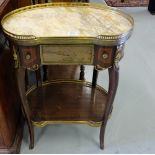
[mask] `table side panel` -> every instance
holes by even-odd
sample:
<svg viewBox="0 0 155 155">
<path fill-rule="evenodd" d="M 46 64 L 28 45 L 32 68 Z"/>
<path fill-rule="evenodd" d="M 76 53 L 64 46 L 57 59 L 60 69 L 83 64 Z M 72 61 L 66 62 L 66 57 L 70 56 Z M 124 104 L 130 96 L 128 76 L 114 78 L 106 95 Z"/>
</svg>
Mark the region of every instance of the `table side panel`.
<svg viewBox="0 0 155 155">
<path fill-rule="evenodd" d="M 24 46 L 20 46 L 19 49 L 20 64 L 22 67 L 29 68 L 33 67 L 35 65 L 40 65 L 40 59 L 39 50 L 39 46 L 34 46 L 30 47 L 26 46 L 28 47 Z"/>
<path fill-rule="evenodd" d="M 94 61 L 94 65 L 97 65 L 103 68 L 107 68 L 111 66 L 112 66 L 114 59 L 115 47 L 107 47 L 99 46 L 95 46 L 95 54 Z"/>
</svg>

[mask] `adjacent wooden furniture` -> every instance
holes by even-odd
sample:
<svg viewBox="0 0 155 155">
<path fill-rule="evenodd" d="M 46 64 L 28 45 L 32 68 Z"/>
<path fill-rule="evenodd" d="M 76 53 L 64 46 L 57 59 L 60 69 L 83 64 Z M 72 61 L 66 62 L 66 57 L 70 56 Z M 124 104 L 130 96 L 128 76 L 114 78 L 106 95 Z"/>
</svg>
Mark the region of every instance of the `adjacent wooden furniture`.
<svg viewBox="0 0 155 155">
<path fill-rule="evenodd" d="M 19 153 L 22 138 L 24 119 L 23 121 L 21 111 L 20 104 L 20 99 L 19 94 L 17 88 L 15 73 L 14 67 L 14 63 L 12 55 L 9 50 L 3 50 L 0 54 L 0 153 Z"/>
<path fill-rule="evenodd" d="M 1 0 L 0 3 L 0 18 L 4 16 L 2 15 L 4 15 L 10 11 L 12 10 L 12 6 L 10 0 Z"/>
<path fill-rule="evenodd" d="M 0 46 L 0 153 L 19 153 L 20 151 L 20 147 L 22 139 L 24 121 L 22 117 L 19 93 L 18 92 L 15 73 L 14 67 L 14 63 L 12 55 L 8 48 L 7 49 L 5 43 L 6 43 L 5 39 L 2 34 L 2 30 L 0 33 L 0 41 L 1 39 Z M 12 10 L 16 8 L 16 2 L 11 0 L 0 0 L 0 21 L 4 15 Z"/>
<path fill-rule="evenodd" d="M 155 15 L 155 1 L 153 0 L 149 0 L 149 3 L 148 8 L 149 12 L 153 15 Z"/>
<path fill-rule="evenodd" d="M 100 135 L 100 146 L 102 150 L 104 147 L 104 134 L 107 121 L 111 111 L 118 84 L 119 68 L 118 63 L 123 56 L 123 50 L 126 40 L 130 37 L 133 27 L 133 18 L 117 9 L 108 7 L 104 5 L 85 3 L 47 3 L 45 4 L 35 5 L 16 10 L 3 18 L 2 23 L 3 30 L 10 41 L 15 63 L 16 75 L 18 83 L 18 87 L 22 103 L 22 107 L 28 124 L 30 137 L 30 148 L 34 148 L 34 134 L 33 125 L 40 126 L 44 126 L 48 124 L 67 123 L 85 123 L 94 126 L 101 126 Z M 82 80 L 67 80 L 62 79 L 42 82 L 41 74 L 38 82 L 25 92 L 25 69 L 36 71 L 43 65 L 85 65 L 85 64 L 94 66 L 94 71 L 92 79 L 92 83 Z M 98 72 L 105 69 L 109 69 L 109 87 L 108 91 L 97 84 L 97 80 Z"/>
<path fill-rule="evenodd" d="M 32 1 L 30 0 L 12 0 L 12 3 L 14 3 L 15 7 L 18 8 L 30 5 L 32 4 Z"/>
<path fill-rule="evenodd" d="M 105 0 L 106 3 L 111 6 L 118 7 L 137 7 L 144 6 L 148 6 L 149 0 Z"/>
</svg>

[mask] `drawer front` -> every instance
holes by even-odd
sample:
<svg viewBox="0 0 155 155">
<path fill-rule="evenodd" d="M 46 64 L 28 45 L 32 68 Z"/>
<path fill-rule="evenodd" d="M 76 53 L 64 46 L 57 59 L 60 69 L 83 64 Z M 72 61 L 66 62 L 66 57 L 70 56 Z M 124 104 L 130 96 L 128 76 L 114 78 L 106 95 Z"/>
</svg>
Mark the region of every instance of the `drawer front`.
<svg viewBox="0 0 155 155">
<path fill-rule="evenodd" d="M 41 63 L 44 64 L 93 64 L 94 52 L 94 46 L 92 45 L 41 45 L 40 48 Z"/>
<path fill-rule="evenodd" d="M 40 61 L 39 48 L 36 46 L 32 47 L 21 47 L 19 48 L 20 64 L 21 66 L 29 68 L 30 66 L 30 68 L 35 65 L 40 65 Z"/>
<path fill-rule="evenodd" d="M 95 49 L 95 53 L 94 64 L 97 65 L 102 66 L 100 67 L 106 68 L 112 66 L 113 62 L 114 54 L 114 48 L 112 47 L 104 47 L 96 46 Z"/>
</svg>

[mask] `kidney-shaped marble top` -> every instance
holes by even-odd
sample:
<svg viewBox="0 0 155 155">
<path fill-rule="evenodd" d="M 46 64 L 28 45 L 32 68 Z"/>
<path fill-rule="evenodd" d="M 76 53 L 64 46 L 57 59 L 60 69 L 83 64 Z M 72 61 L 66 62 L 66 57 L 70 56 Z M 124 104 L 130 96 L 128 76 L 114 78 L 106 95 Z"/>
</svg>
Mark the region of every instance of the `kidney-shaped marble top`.
<svg viewBox="0 0 155 155">
<path fill-rule="evenodd" d="M 38 5 L 38 7 L 33 7 L 26 9 L 21 9 L 13 12 L 4 18 L 2 24 L 3 29 L 8 32 L 17 35 L 32 35 L 36 37 L 74 37 L 96 37 L 99 35 L 106 35 L 111 36 L 116 35 L 120 35 L 131 30 L 133 25 L 131 21 L 124 16 L 118 11 L 109 7 L 101 5 L 103 7 L 99 7 L 85 6 L 80 5 L 77 7 L 72 5 L 68 7 L 62 5 L 58 5 L 54 6 L 49 4 L 45 7 L 41 6 L 43 5 Z"/>
</svg>

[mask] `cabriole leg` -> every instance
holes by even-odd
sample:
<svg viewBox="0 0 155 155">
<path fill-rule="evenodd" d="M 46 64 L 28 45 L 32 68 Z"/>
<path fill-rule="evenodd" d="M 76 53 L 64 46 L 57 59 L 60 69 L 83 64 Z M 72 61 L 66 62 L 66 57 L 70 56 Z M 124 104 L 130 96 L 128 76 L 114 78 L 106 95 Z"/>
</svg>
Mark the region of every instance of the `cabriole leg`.
<svg viewBox="0 0 155 155">
<path fill-rule="evenodd" d="M 118 65 L 114 64 L 111 68 L 108 69 L 109 73 L 109 85 L 108 94 L 107 103 L 104 115 L 103 120 L 100 131 L 100 148 L 103 149 L 104 149 L 104 138 L 105 130 L 107 122 L 112 106 L 115 96 L 118 85 L 119 75 L 119 69 Z"/>
<path fill-rule="evenodd" d="M 31 150 L 34 146 L 34 132 L 32 123 L 30 117 L 30 111 L 29 107 L 25 93 L 25 70 L 26 69 L 22 68 L 18 67 L 20 68 L 16 68 L 16 74 L 18 87 L 19 93 L 21 100 L 21 102 L 22 106 L 26 121 L 28 126 L 30 137 L 30 143 L 29 147 Z"/>
</svg>

